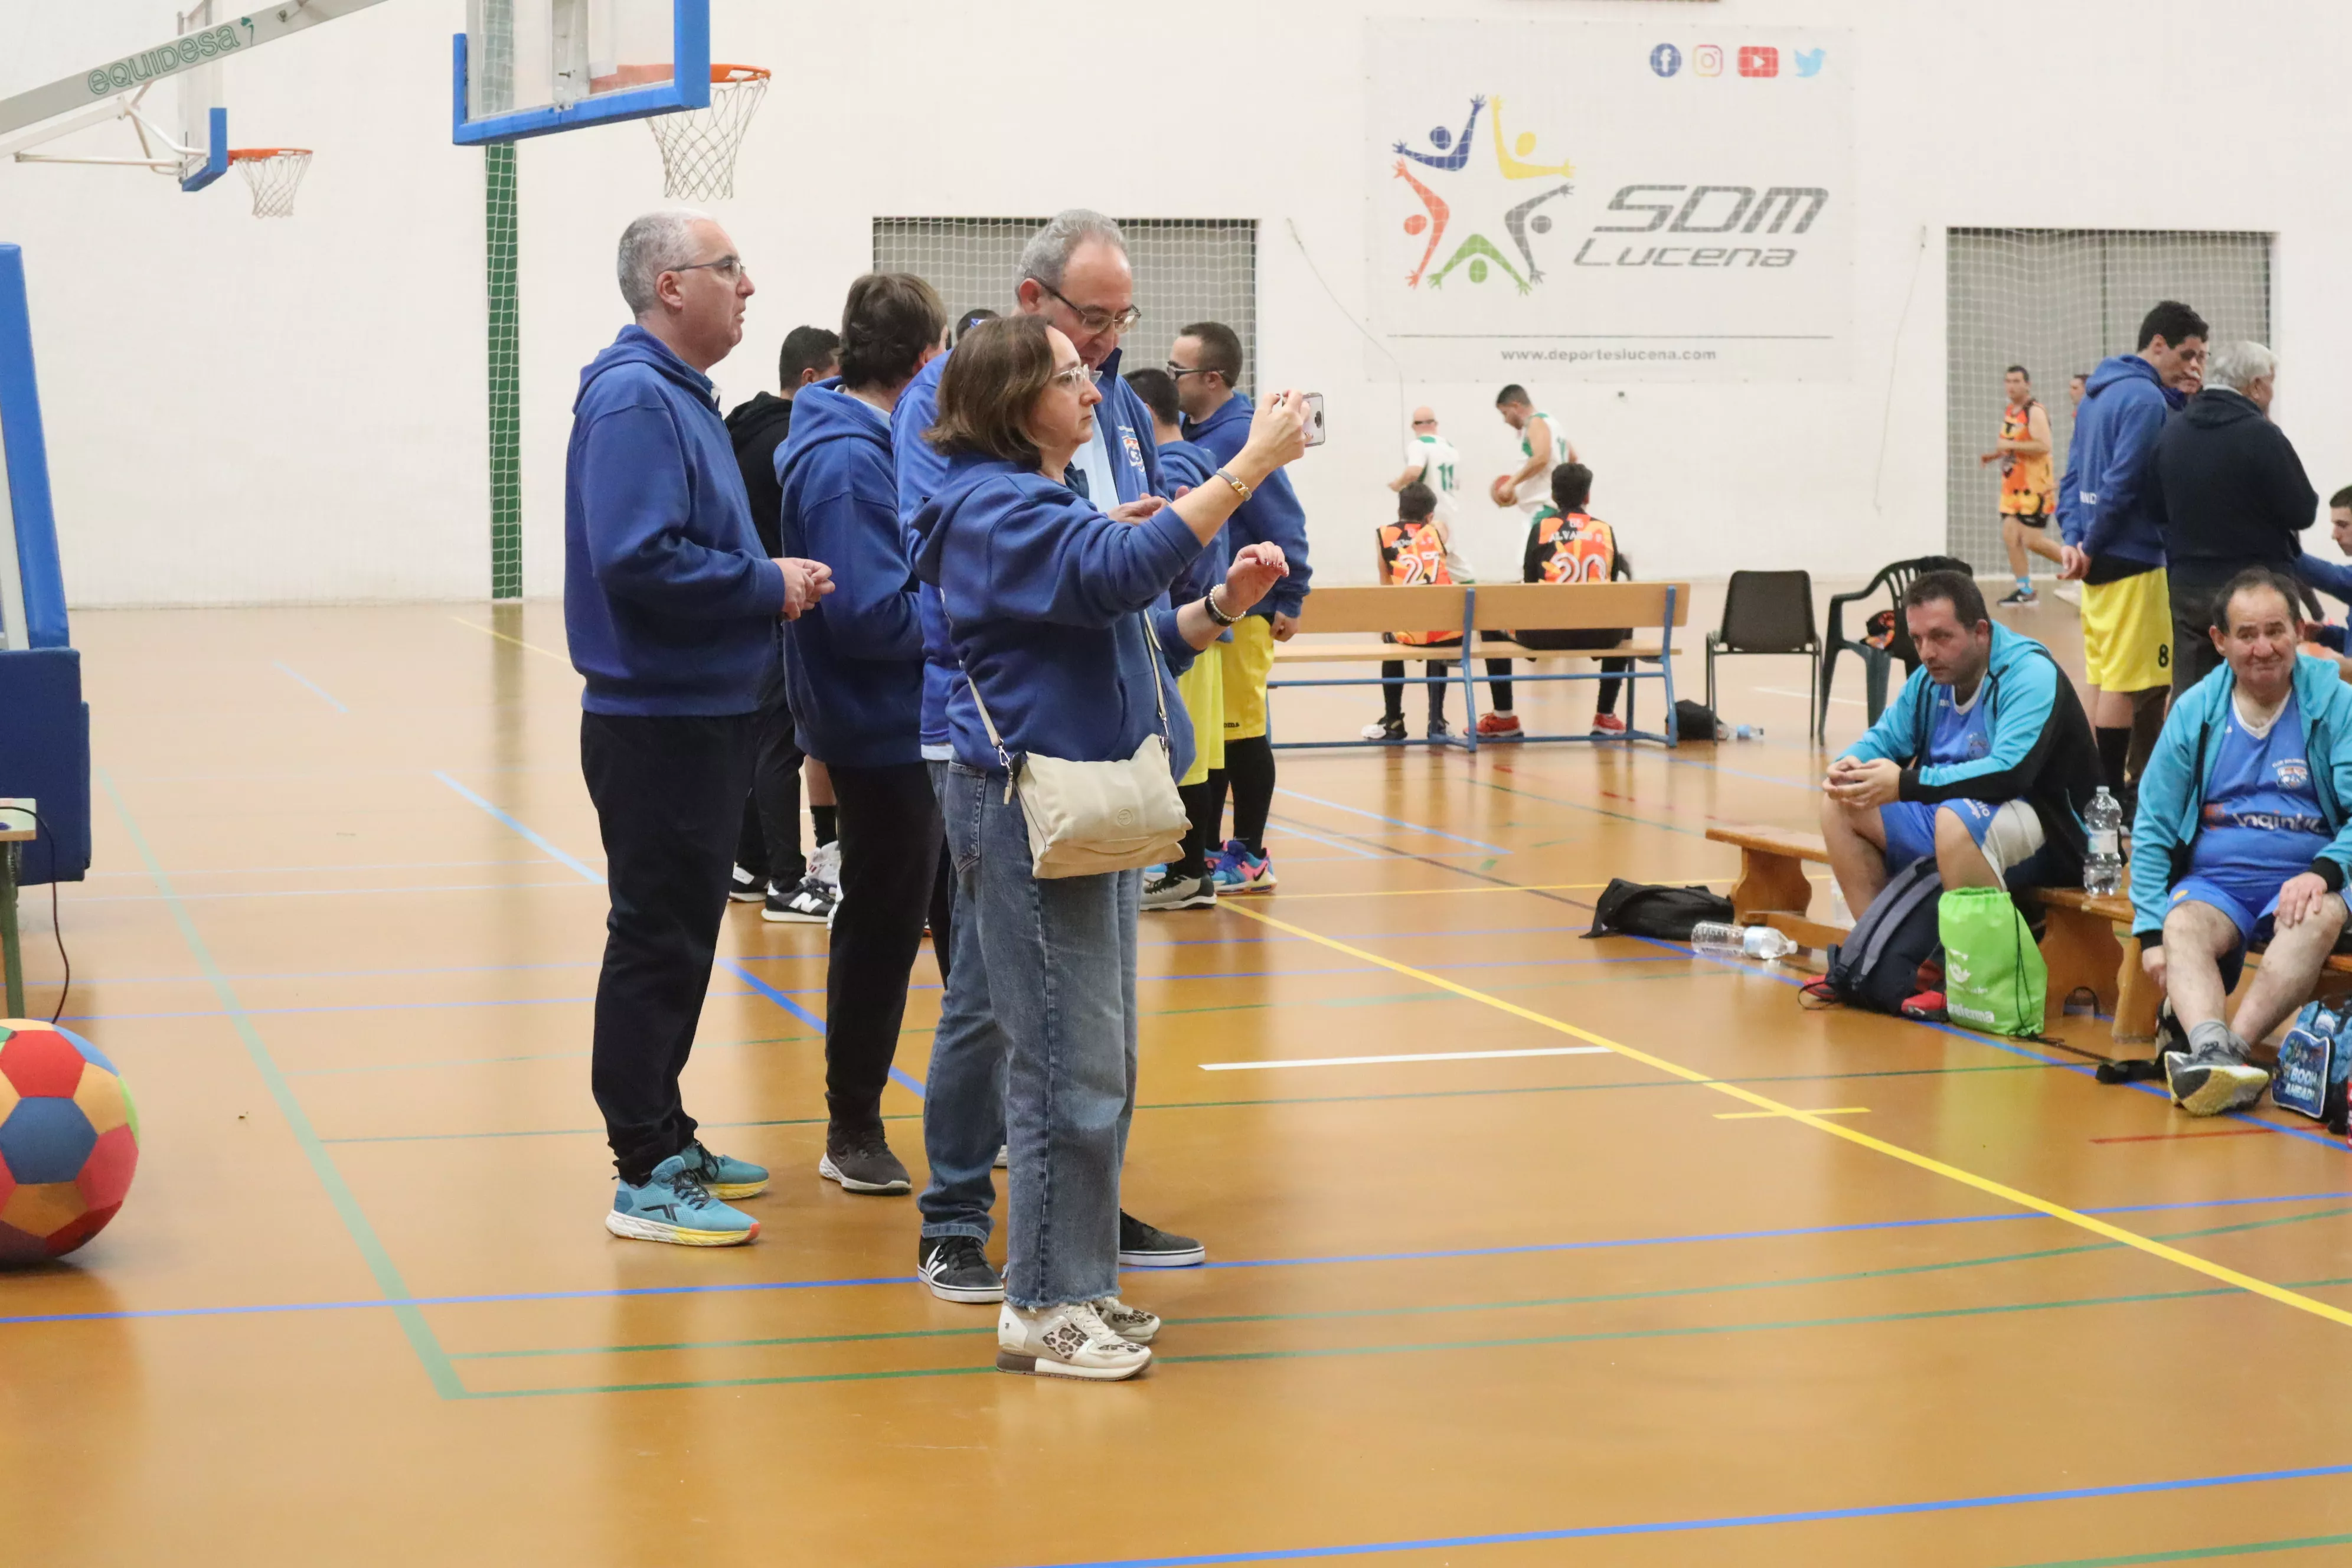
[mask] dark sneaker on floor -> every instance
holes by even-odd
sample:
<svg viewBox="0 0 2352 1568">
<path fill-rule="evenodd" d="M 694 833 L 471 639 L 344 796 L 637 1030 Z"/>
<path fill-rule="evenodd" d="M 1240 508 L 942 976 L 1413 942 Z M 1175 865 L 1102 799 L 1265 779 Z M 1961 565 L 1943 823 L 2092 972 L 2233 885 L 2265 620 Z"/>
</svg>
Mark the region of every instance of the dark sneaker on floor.
<svg viewBox="0 0 2352 1568">
<path fill-rule="evenodd" d="M 674 1155 L 657 1164 L 645 1184 L 619 1183 L 604 1225 L 616 1237 L 689 1246 L 718 1247 L 743 1245 L 756 1238 L 760 1228 L 758 1221 L 712 1196 L 688 1170 L 685 1156 Z"/>
<path fill-rule="evenodd" d="M 1120 1211 L 1118 1263 L 1127 1268 L 1180 1268 L 1198 1266 L 1205 1261 L 1205 1247 L 1194 1238 L 1167 1233 Z"/>
<path fill-rule="evenodd" d="M 2032 605 L 2038 603 L 2038 595 L 2031 589 L 2019 589 L 1996 602 L 2002 606 L 2020 606 Z"/>
<path fill-rule="evenodd" d="M 739 865 L 732 868 L 729 899 L 736 902 L 760 902 L 765 896 L 765 880 Z"/>
<path fill-rule="evenodd" d="M 1032 1310 L 1004 1305 L 1000 1309 L 998 1370 L 1017 1373 L 1113 1382 L 1136 1376 L 1149 1366 L 1152 1352 L 1144 1346 L 1129 1342 L 1104 1322 L 1092 1303 L 1084 1302 Z"/>
<path fill-rule="evenodd" d="M 904 1194 L 910 1191 L 910 1179 L 905 1166 L 890 1150 L 881 1128 L 860 1129 L 834 1126 L 828 1128 L 826 1151 L 817 1168 L 824 1178 L 836 1182 L 847 1192 L 875 1194 Z"/>
<path fill-rule="evenodd" d="M 1426 731 L 1426 738 L 1433 741 L 1442 741 L 1450 738 L 1452 731 L 1448 722 L 1442 718 L 1430 721 Z"/>
<path fill-rule="evenodd" d="M 1403 720 L 1400 717 L 1395 719 L 1385 718 L 1365 725 L 1359 731 L 1361 738 L 1368 741 L 1401 741 L 1406 736 Z"/>
<path fill-rule="evenodd" d="M 761 919 L 765 922 L 828 924 L 836 900 L 830 886 L 814 872 L 809 872 L 795 888 L 786 891 L 771 885 L 766 896 Z"/>
<path fill-rule="evenodd" d="M 2175 1052 L 2164 1056 L 2167 1080 L 2173 1100 L 2191 1116 L 2210 1118 L 2255 1104 L 2269 1083 L 2269 1073 L 2247 1060 L 2243 1044 L 2231 1035 L 2223 1041 L 2208 1040 L 2186 1053 Z"/>
<path fill-rule="evenodd" d="M 1115 1295 L 1096 1300 L 1090 1304 L 1107 1326 L 1130 1344 L 1146 1345 L 1151 1342 L 1161 1327 L 1161 1321 L 1158 1315 L 1144 1309 L 1125 1303 Z"/>
<path fill-rule="evenodd" d="M 1003 1281 L 986 1258 L 981 1243 L 975 1238 L 961 1236 L 920 1239 L 919 1243 L 919 1272 L 923 1283 L 938 1299 L 961 1303 L 987 1305 L 1003 1301 Z"/>
<path fill-rule="evenodd" d="M 715 1197 L 732 1201 L 757 1195 L 766 1189 L 771 1174 L 765 1167 L 713 1152 L 698 1141 L 682 1152 L 687 1171 Z"/>
<path fill-rule="evenodd" d="M 1146 911 L 1213 907 L 1217 903 L 1216 885 L 1211 877 L 1192 878 L 1171 872 L 1164 873 L 1147 881 L 1141 892 L 1140 908 Z"/>
</svg>

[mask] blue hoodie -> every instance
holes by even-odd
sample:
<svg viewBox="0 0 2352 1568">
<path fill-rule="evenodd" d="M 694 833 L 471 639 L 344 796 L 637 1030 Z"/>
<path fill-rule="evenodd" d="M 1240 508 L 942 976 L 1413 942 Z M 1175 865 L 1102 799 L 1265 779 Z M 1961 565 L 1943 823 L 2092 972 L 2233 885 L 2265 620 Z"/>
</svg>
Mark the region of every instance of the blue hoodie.
<svg viewBox="0 0 2352 1568">
<path fill-rule="evenodd" d="M 1307 594 L 1310 570 L 1304 513 L 1286 474 L 1277 469 L 1256 486 L 1251 497 L 1233 513 L 1224 530 L 1229 550 L 1235 552 L 1253 542 L 1273 542 L 1285 551 L 1289 574 L 1280 580 L 1249 614 L 1270 619 L 1277 612 L 1297 618 Z M 1235 394 L 1202 422 L 1185 421 L 1185 436 L 1210 453 L 1215 466 L 1229 463 L 1244 446 L 1255 412 L 1249 397 Z"/>
<path fill-rule="evenodd" d="M 2076 415 L 2065 473 L 2060 487 L 2058 518 L 2063 542 L 2083 549 L 2095 562 L 2089 581 L 2110 581 L 2132 572 L 2099 571 L 2096 563 L 2104 556 L 2158 568 L 2167 562 L 2162 543 L 2163 500 L 2155 468 L 2156 444 L 2169 412 L 2182 406 L 2186 395 L 2160 383 L 2154 367 L 2136 354 L 2111 356 L 2098 364 L 2087 380 L 2085 400 Z"/>
<path fill-rule="evenodd" d="M 1229 572 L 1234 552 L 1229 526 L 1223 528 L 1171 587 L 1170 603 L 1179 605 L 1204 596 L 1212 587 L 1222 582 Z M 1160 445 L 1157 457 L 1172 502 L 1180 492 L 1210 482 L 1219 461 L 1202 447 L 1183 439 Z M 1222 632 L 1219 640 L 1231 641 L 1230 629 Z"/>
<path fill-rule="evenodd" d="M 988 739 L 963 671 L 979 686 L 1007 753 L 1034 752 L 1072 762 L 1128 759 L 1160 724 L 1163 703 L 1174 775 L 1181 779 L 1192 761 L 1191 724 L 1169 671 L 1188 668 L 1194 656 L 1161 604 L 1168 585 L 1202 549 L 1172 509 L 1135 525 L 1115 522 L 1066 487 L 1010 461 L 961 455 L 952 459 L 942 489 L 914 517 L 919 576 L 940 588 L 958 673 L 948 698 L 948 721 L 955 759 L 968 767 L 1001 773 L 1004 763 Z"/>
<path fill-rule="evenodd" d="M 782 571 L 762 552 L 711 382 L 634 323 L 583 369 L 567 455 L 565 493 L 565 620 L 572 659 L 585 681 L 582 706 L 591 712 L 636 716 L 730 716 L 755 711 L 761 677 L 774 657 L 774 626 L 786 600 Z"/>
<path fill-rule="evenodd" d="M 1149 408 L 1118 374 L 1122 351 L 1114 350 L 1096 374 L 1105 401 L 1095 410 L 1115 472 L 1118 503 L 1154 494 L 1174 499 L 1164 486 L 1153 442 L 1154 425 Z M 945 484 L 950 461 L 922 438 L 936 421 L 938 386 L 950 355 L 936 356 L 902 395 L 891 422 L 900 519 L 910 530 L 909 552 L 919 547 L 910 534 L 914 518 Z M 926 667 L 922 707 L 921 740 L 926 756 L 944 760 L 950 750 L 947 713 L 949 692 L 961 685 L 961 675 L 948 634 L 937 588 L 926 584 L 921 592 Z"/>
<path fill-rule="evenodd" d="M 2132 838 L 2129 887 L 2136 933 L 2145 948 L 2159 944 L 2169 889 L 2187 873 L 2189 853 L 2221 749 L 2211 740 L 2233 698 L 2236 676 L 2225 663 L 2175 700 L 2140 779 Z M 2344 803 L 2352 800 L 2352 692 L 2332 660 L 2297 655 L 2292 678 L 2315 794 L 2333 841 L 2309 866 L 2333 891 L 2343 891 L 2352 867 L 2352 823 Z"/>
<path fill-rule="evenodd" d="M 802 750 L 822 762 L 851 767 L 878 767 L 919 763 L 923 647 L 915 580 L 898 521 L 888 420 L 880 411 L 844 392 L 836 377 L 815 384 L 796 395 L 792 427 L 774 461 L 782 495 L 780 537 L 784 553 L 820 561 L 833 569 L 835 591 L 785 627 L 790 700 Z"/>
</svg>

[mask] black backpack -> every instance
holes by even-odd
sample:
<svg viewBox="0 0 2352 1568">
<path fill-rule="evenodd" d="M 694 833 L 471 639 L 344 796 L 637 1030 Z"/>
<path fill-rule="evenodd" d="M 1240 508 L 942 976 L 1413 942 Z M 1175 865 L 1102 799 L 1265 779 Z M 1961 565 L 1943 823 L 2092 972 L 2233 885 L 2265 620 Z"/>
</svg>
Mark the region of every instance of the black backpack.
<svg viewBox="0 0 2352 1568">
<path fill-rule="evenodd" d="M 1940 949 L 1938 910 L 1941 889 L 1937 861 L 1927 855 L 1899 869 L 1853 927 L 1845 942 L 1828 950 L 1827 987 L 1840 1002 L 1891 1015 L 1900 1014 L 1904 1001 L 1917 992 L 1917 970 Z"/>
<path fill-rule="evenodd" d="M 1586 937 L 1622 934 L 1688 942 L 1696 924 L 1703 921 L 1733 922 L 1735 913 L 1730 900 L 1701 886 L 1678 887 L 1643 884 L 1613 879 L 1594 906 L 1594 923 Z"/>
</svg>

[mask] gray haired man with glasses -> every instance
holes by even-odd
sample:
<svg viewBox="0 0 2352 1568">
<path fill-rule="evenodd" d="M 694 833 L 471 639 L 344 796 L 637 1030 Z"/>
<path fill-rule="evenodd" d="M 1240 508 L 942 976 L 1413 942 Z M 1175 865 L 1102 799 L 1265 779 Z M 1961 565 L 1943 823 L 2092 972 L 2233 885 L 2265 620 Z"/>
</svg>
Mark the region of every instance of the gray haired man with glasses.
<svg viewBox="0 0 2352 1568">
<path fill-rule="evenodd" d="M 985 968 L 961 907 L 952 920 L 949 984 L 927 1074 L 924 1136 L 931 1181 L 922 1194 L 919 1267 L 926 1288 L 943 1300 L 983 1304 L 1002 1300 L 1003 1286 L 981 1249 L 991 1233 L 992 1165 L 1003 1142 L 1003 1076 L 1006 1045 L 990 1010 Z M 1119 340 L 1139 319 L 1125 239 L 1116 221 L 1089 209 L 1070 209 L 1055 216 L 1027 241 L 1015 268 L 1014 309 L 1042 318 L 1067 337 L 1101 394 L 1090 441 L 1076 454 L 1064 478 L 1110 516 L 1133 521 L 1145 496 L 1172 499 L 1160 473 L 1152 413 L 1119 374 Z M 948 464 L 923 437 L 936 419 L 938 386 L 952 353 L 933 359 L 902 395 L 892 419 L 900 520 L 908 523 L 944 482 Z M 950 760 L 947 696 L 963 679 L 948 637 L 938 589 L 926 585 L 919 600 L 925 622 L 927 663 L 922 720 L 923 752 L 941 790 Z M 1204 1247 L 1190 1237 L 1167 1233 L 1121 1212 L 1119 1262 L 1125 1268 L 1191 1266 L 1205 1260 Z M 1121 1152 L 1133 1107 L 1131 1096 L 1119 1119 Z"/>
</svg>

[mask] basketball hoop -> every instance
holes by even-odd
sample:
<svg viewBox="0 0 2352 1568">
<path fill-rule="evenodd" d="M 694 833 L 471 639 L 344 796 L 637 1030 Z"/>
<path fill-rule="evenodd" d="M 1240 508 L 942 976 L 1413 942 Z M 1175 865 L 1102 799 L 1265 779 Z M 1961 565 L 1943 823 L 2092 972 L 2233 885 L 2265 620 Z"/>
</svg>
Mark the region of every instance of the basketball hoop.
<svg viewBox="0 0 2352 1568">
<path fill-rule="evenodd" d="M 291 216 L 295 195 L 312 155 L 310 150 L 293 148 L 232 149 L 227 155 L 229 163 L 241 171 L 253 195 L 253 215 L 257 217 L 280 217 Z"/>
<path fill-rule="evenodd" d="M 734 163 L 749 123 L 766 93 L 771 74 L 767 68 L 716 63 L 710 68 L 712 85 L 709 108 L 655 116 L 647 121 L 662 153 L 665 168 L 665 192 L 668 197 L 699 201 L 732 197 Z"/>
</svg>

